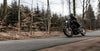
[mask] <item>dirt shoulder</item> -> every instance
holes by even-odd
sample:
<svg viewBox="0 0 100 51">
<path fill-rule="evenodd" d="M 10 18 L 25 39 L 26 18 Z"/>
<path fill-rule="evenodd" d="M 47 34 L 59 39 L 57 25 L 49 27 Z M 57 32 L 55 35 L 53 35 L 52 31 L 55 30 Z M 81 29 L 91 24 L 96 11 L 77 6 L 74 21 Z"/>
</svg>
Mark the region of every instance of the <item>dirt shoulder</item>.
<svg viewBox="0 0 100 51">
<path fill-rule="evenodd" d="M 39 50 L 37 51 L 100 51 L 100 37 L 96 37 L 98 38 L 94 38 L 82 41 L 74 43 L 63 45 L 58 46 L 45 49 Z"/>
<path fill-rule="evenodd" d="M 3 40 L 1 41 L 6 40 L 15 40 L 24 39 L 37 38 L 46 37 L 50 37 L 61 36 L 65 36 L 63 32 L 57 31 L 51 31 L 51 33 L 49 35 L 48 33 L 44 31 L 45 32 L 41 31 L 37 31 L 32 33 L 34 34 L 30 34 L 30 32 L 21 32 L 19 35 L 17 31 L 9 31 L 7 32 L 0 32 L 0 40 Z M 92 30 L 85 30 L 88 32 L 92 32 Z"/>
<path fill-rule="evenodd" d="M 36 31 L 38 32 L 33 32 L 33 34 L 30 34 L 30 32 L 21 32 L 21 34 L 16 34 L 19 32 L 0 32 L 0 40 L 14 40 L 25 39 L 36 38 L 47 37 L 51 37 L 60 36 L 64 36 L 63 32 L 57 31 L 53 31 L 49 34 L 46 32 Z"/>
</svg>

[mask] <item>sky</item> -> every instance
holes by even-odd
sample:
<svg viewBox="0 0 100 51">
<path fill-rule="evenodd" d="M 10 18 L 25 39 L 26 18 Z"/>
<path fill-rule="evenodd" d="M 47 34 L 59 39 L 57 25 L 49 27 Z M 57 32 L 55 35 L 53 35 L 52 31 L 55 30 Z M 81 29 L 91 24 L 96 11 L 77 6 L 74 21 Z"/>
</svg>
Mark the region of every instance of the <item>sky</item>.
<svg viewBox="0 0 100 51">
<path fill-rule="evenodd" d="M 60 14 L 64 15 L 68 15 L 69 13 L 68 9 L 69 11 L 68 7 L 68 3 L 66 2 L 69 0 L 50 0 L 50 8 L 52 13 L 57 13 L 59 15 Z M 33 0 L 33 8 L 36 8 L 38 2 L 38 4 L 40 9 L 40 11 L 43 7 L 46 11 L 47 7 L 47 0 Z M 79 14 L 77 15 L 82 14 L 82 0 L 76 0 L 76 13 Z M 94 12 L 95 10 L 95 16 L 97 14 L 97 10 L 98 6 L 97 8 L 98 2 L 98 0 L 91 0 L 91 4 L 93 8 Z M 30 8 L 31 8 L 32 0 L 21 0 L 21 4 L 22 4 L 29 7 Z M 7 0 L 8 4 L 9 5 L 10 5 L 12 1 L 13 1 L 15 0 Z M 3 0 L 0 0 L 0 4 L 3 3 Z M 73 7 L 71 4 L 71 9 L 72 11 L 72 7 Z M 17 1 L 19 0 L 16 0 Z M 72 1 L 73 0 L 71 0 L 71 1 Z"/>
</svg>

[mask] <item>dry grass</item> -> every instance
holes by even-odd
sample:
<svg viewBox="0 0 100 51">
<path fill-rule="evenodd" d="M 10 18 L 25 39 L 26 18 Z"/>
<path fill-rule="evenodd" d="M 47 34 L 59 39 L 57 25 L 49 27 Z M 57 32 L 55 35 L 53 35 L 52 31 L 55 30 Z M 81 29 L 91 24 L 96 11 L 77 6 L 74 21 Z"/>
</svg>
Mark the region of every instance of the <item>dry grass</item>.
<svg viewBox="0 0 100 51">
<path fill-rule="evenodd" d="M 44 37 L 48 37 L 59 36 L 63 36 L 65 34 L 62 32 L 56 31 L 52 31 L 49 35 L 47 32 L 42 32 L 44 31 L 40 32 L 42 31 L 33 32 L 33 34 L 31 34 L 28 32 L 21 32 L 19 35 L 17 31 L 10 31 L 8 32 L 0 32 L 0 40 L 11 40 L 24 39 L 37 38 Z M 85 30 L 88 32 L 92 32 L 92 30 Z"/>
<path fill-rule="evenodd" d="M 23 39 L 27 39 L 34 38 L 47 37 L 59 36 L 63 36 L 64 35 L 63 32 L 55 31 L 54 31 L 49 34 L 46 32 L 36 31 L 38 32 L 33 32 L 33 34 L 31 34 L 28 32 L 21 32 L 21 34 L 18 34 L 18 32 L 4 32 L 6 33 L 2 32 L 0 34 L 1 37 L 2 35 L 1 40 L 10 40 Z"/>
<path fill-rule="evenodd" d="M 95 30 L 93 30 L 86 30 L 86 32 L 91 32 Z"/>
</svg>

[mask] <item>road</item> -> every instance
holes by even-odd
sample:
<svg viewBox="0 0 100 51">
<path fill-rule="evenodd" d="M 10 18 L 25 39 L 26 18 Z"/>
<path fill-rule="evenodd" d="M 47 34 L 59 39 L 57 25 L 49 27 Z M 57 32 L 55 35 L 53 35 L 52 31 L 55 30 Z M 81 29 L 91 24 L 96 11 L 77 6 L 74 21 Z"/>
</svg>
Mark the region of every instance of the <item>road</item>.
<svg viewBox="0 0 100 51">
<path fill-rule="evenodd" d="M 30 39 L 20 40 L 16 40 L 4 41 L 0 41 L 0 51 L 35 51 L 41 49 L 55 46 L 60 45 L 71 43 L 79 41 L 84 40 L 91 38 L 100 37 L 100 31 L 98 31 L 100 30 L 88 33 L 87 34 L 85 37 L 81 37 L 81 35 L 78 35 L 71 38 L 68 38 L 65 36 L 52 37 L 46 38 L 40 38 Z"/>
</svg>

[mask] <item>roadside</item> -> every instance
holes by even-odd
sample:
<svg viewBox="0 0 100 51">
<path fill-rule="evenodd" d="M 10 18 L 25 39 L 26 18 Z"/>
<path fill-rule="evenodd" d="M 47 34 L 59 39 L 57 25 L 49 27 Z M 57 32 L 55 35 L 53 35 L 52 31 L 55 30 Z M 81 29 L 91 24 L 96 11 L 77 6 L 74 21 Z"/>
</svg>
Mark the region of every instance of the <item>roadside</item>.
<svg viewBox="0 0 100 51">
<path fill-rule="evenodd" d="M 28 32 L 21 32 L 21 34 L 17 34 L 18 32 L 11 31 L 9 32 L 0 32 L 0 39 L 1 41 L 6 40 L 14 40 L 25 39 L 36 38 L 47 37 L 51 37 L 60 36 L 64 36 L 64 33 L 59 31 L 52 31 L 51 34 L 46 33 L 48 32 L 43 32 L 39 31 L 35 32 L 32 34 L 31 34 Z M 92 32 L 92 30 L 87 30 L 87 32 Z"/>
<path fill-rule="evenodd" d="M 36 31 L 38 32 L 33 32 L 35 33 L 31 34 L 28 32 L 21 32 L 21 34 L 17 34 L 17 32 L 9 32 L 11 33 L 7 32 L 0 32 L 0 40 L 14 40 L 25 39 L 36 38 L 47 37 L 51 37 L 60 36 L 64 36 L 63 32 L 57 31 L 53 31 L 49 34 L 46 32 Z"/>
<path fill-rule="evenodd" d="M 63 45 L 58 46 L 45 49 L 37 50 L 40 51 L 100 51 L 100 37 L 96 37 L 98 38 L 94 38 L 82 41 L 74 43 Z"/>
</svg>

